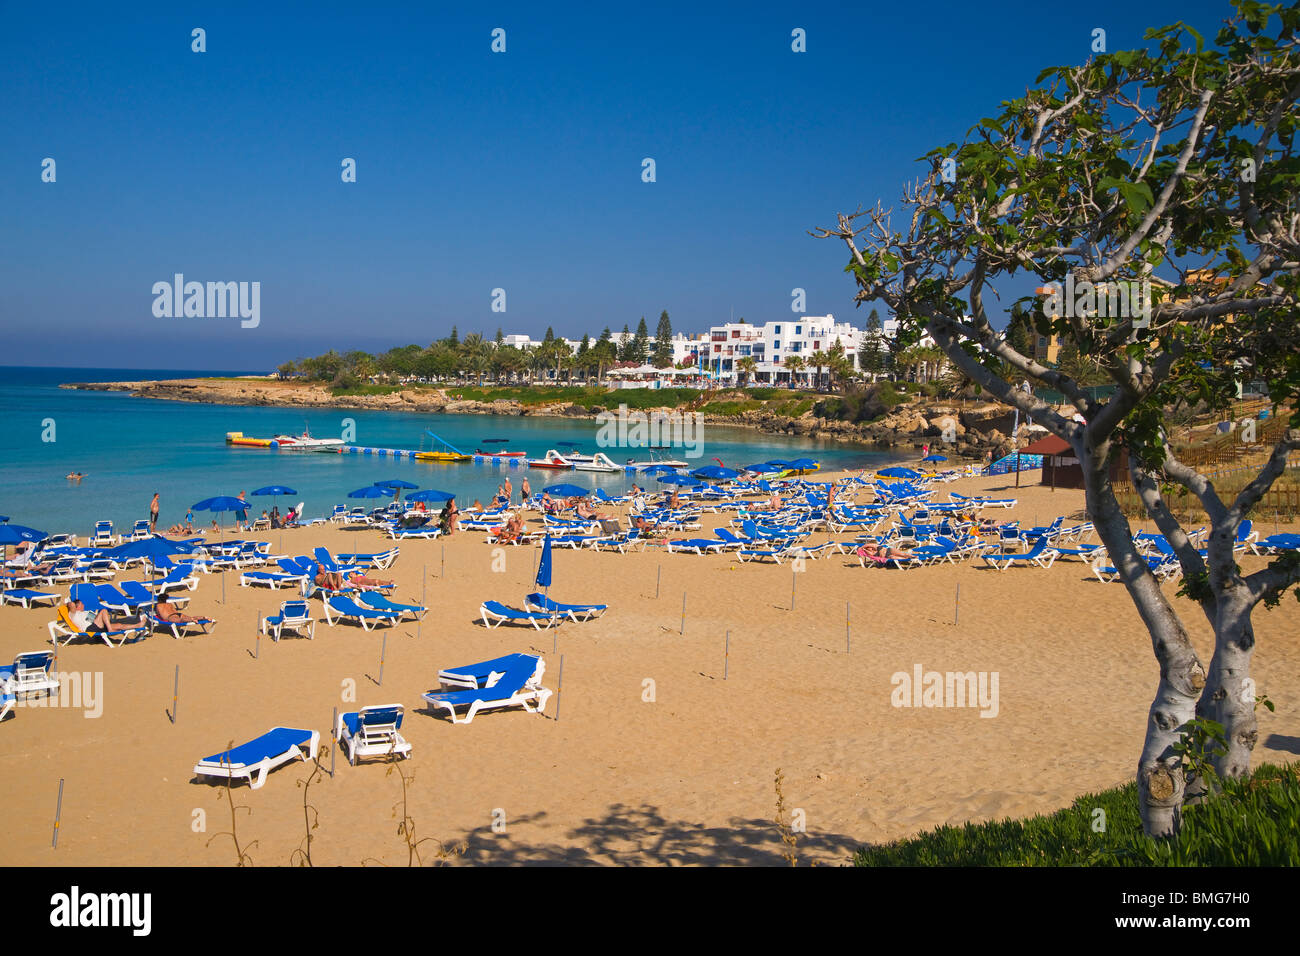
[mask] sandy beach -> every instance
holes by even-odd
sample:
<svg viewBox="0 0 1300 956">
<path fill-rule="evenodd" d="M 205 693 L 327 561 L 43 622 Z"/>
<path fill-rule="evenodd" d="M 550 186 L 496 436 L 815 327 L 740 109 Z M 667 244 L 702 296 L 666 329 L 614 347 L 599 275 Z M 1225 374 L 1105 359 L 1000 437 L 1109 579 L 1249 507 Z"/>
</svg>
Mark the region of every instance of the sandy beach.
<svg viewBox="0 0 1300 956">
<path fill-rule="evenodd" d="M 398 563 L 378 576 L 395 578 L 397 600 L 424 601 L 432 609 L 422 622 L 376 631 L 318 623 L 314 639 L 256 640 L 256 623 L 293 592 L 237 587 L 237 575 L 205 576 L 186 611 L 218 619 L 214 634 L 175 640 L 164 634 L 120 648 L 84 643 L 59 648 L 58 670 L 103 674 L 102 715 L 89 719 L 83 709 L 23 707 L 0 727 L 0 800 L 10 823 L 0 853 L 4 865 L 234 865 L 226 788 L 194 779 L 197 760 L 281 725 L 316 729 L 329 746 L 332 709 L 401 702 L 413 758 L 402 763 L 416 835 L 467 847 L 452 863 L 781 864 L 774 773 L 782 769 L 785 806 L 804 810 L 808 832 L 796 835 L 799 863 L 844 864 L 857 847 L 907 836 L 936 825 L 1053 811 L 1084 794 L 1132 779 L 1158 671 L 1147 634 L 1121 584 L 1102 584 L 1078 561 L 1001 573 L 976 563 L 911 570 L 865 569 L 845 555 L 810 561 L 801 574 L 787 565 L 740 563 L 732 556 L 555 551 L 554 598 L 612 605 L 601 620 L 548 630 L 482 627 L 477 609 L 485 598 L 518 604 L 532 588 L 537 547 L 504 548 L 504 571 L 482 532 L 461 532 L 448 539 L 403 542 Z M 407 846 L 396 830 L 403 782 L 381 762 L 350 766 L 340 753 L 334 774 L 310 787 L 309 802 L 320 816 L 311 853 L 315 865 L 408 864 Z M 436 686 L 436 671 L 515 651 L 543 654 L 548 688 L 563 685 L 543 716 L 512 710 L 482 714 L 466 727 L 426 713 L 420 694 Z M 1300 756 L 1300 607 L 1288 599 L 1273 611 L 1257 610 L 1254 676 L 1278 711 L 1261 711 L 1256 762 L 1287 762 Z M 287 865 L 304 838 L 303 781 L 311 766 L 296 762 L 273 772 L 262 790 L 235 787 L 238 837 L 255 866 Z M 998 672 L 1000 699 L 995 718 L 971 708 L 899 708 L 891 705 L 892 674 L 925 670 Z M 985 514 L 1033 525 L 1082 512 L 1082 491 L 1046 489 L 1030 471 L 1014 489 L 1014 476 L 959 480 L 941 490 L 1018 497 L 1015 510 Z M 50 610 L 0 607 L 0 660 L 48 646 Z M 391 543 L 376 534 L 321 526 L 284 532 L 282 552 L 379 550 Z M 1174 599 L 1205 662 L 1213 649 L 1209 625 L 1188 601 Z M 58 848 L 49 846 L 60 778 L 65 780 Z M 177 721 L 168 718 L 176 665 L 181 669 Z M 1266 560 L 1246 554 L 1240 564 L 1249 572 Z M 728 518 L 706 514 L 703 535 Z"/>
</svg>

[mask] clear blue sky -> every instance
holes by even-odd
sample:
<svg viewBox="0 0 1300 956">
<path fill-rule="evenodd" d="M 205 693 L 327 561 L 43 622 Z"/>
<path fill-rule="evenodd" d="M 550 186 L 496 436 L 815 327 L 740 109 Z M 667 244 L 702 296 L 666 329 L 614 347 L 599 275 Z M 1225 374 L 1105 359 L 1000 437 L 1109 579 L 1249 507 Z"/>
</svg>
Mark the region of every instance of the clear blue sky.
<svg viewBox="0 0 1300 956">
<path fill-rule="evenodd" d="M 1022 3 L 830 4 L 621 4 L 572 12 L 533 2 L 462 11 L 427 2 L 398 7 L 304 5 L 287 14 L 273 4 L 147 5 L 6 4 L 0 31 L 0 320 L 5 364 L 267 369 L 280 361 L 333 349 L 378 349 L 478 330 L 579 335 L 670 314 L 675 330 L 696 331 L 733 314 L 758 322 L 789 316 L 791 288 L 805 288 L 809 313 L 855 317 L 843 247 L 806 234 L 861 204 L 894 201 L 926 149 L 955 139 L 1049 66 L 1086 60 L 1094 27 L 1106 28 L 1109 50 L 1138 45 L 1145 28 L 1184 18 L 1210 37 L 1229 9 L 1225 3 L 1162 2 L 1027 6 Z M 151 287 L 178 272 L 195 281 L 261 281 L 261 325 L 247 330 L 231 319 L 154 318 Z M 358 182 L 340 182 L 342 158 L 357 159 Z M 207 53 L 190 52 L 193 27 L 206 29 Z M 807 30 L 807 53 L 791 52 L 791 30 Z M 641 182 L 642 158 L 656 159 L 657 183 Z M 57 183 L 40 182 L 44 157 L 57 161 Z M 508 312 L 492 313 L 490 292 L 505 288 Z M 491 32 L 506 29 L 506 53 L 490 52 Z"/>
</svg>

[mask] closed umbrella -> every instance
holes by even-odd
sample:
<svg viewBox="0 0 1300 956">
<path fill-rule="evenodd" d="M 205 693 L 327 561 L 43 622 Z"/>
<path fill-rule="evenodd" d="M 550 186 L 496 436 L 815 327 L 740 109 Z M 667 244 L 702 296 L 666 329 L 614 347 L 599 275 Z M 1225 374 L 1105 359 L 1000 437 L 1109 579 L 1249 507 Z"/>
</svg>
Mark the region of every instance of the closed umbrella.
<svg viewBox="0 0 1300 956">
<path fill-rule="evenodd" d="M 549 534 L 545 537 L 536 577 L 535 584 L 545 590 L 551 585 L 552 575 L 552 553 L 551 538 Z"/>
</svg>

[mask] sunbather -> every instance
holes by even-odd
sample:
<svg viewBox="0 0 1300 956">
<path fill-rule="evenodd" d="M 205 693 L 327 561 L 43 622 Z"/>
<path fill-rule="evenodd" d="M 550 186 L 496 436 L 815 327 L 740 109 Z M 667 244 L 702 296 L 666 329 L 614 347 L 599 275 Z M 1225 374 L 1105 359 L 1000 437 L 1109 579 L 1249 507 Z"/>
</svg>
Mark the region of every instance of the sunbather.
<svg viewBox="0 0 1300 956">
<path fill-rule="evenodd" d="M 393 582 L 369 578 L 358 572 L 353 572 L 345 576 L 340 572 L 327 571 L 323 568 L 319 568 L 314 582 L 320 587 L 330 590 L 341 590 L 349 586 L 380 588 L 388 588 L 393 586 Z"/>
<path fill-rule="evenodd" d="M 176 605 L 168 600 L 162 599 L 155 604 L 154 614 L 160 620 L 166 623 L 195 623 L 209 619 L 200 618 L 180 613 Z"/>
<path fill-rule="evenodd" d="M 524 529 L 523 519 L 517 514 L 512 514 L 505 525 L 494 530 L 497 543 L 513 543 L 517 541 Z"/>
<path fill-rule="evenodd" d="M 92 616 L 85 608 L 84 602 L 77 600 L 73 600 L 68 603 L 69 617 L 78 628 L 88 633 L 109 632 L 120 629 L 124 626 L 144 626 L 146 622 L 143 616 L 132 618 L 126 615 L 112 616 L 106 608 L 102 608 Z"/>
<path fill-rule="evenodd" d="M 910 550 L 893 548 L 872 543 L 866 543 L 856 551 L 859 557 L 882 561 L 886 561 L 894 559 L 910 559 L 914 557 L 914 553 Z"/>
</svg>

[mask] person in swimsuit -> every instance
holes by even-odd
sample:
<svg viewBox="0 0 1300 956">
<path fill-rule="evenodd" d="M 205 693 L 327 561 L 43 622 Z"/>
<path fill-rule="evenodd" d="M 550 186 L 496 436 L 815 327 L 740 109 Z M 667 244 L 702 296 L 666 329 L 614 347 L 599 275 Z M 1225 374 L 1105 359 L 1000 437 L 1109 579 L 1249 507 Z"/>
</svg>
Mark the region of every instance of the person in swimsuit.
<svg viewBox="0 0 1300 956">
<path fill-rule="evenodd" d="M 156 532 L 156 528 L 159 516 L 160 506 L 160 498 L 159 493 L 154 493 L 150 507 L 150 533 Z"/>
</svg>

